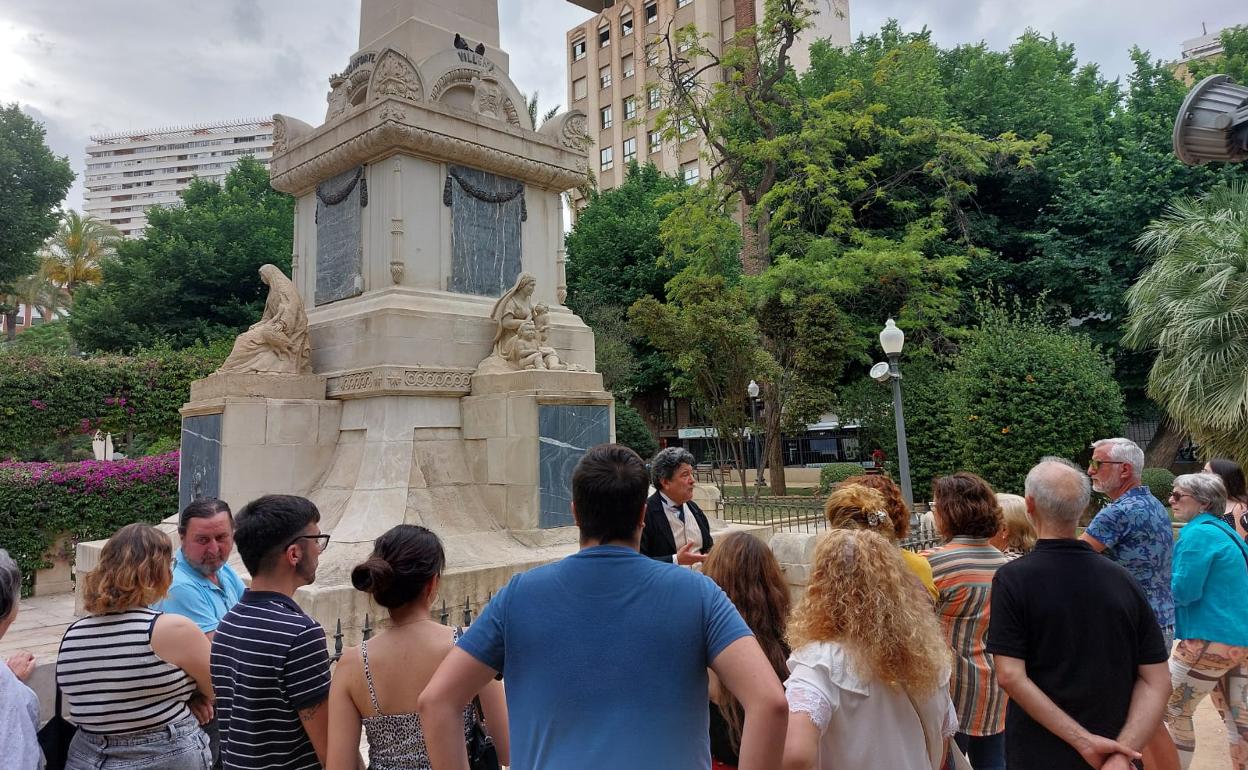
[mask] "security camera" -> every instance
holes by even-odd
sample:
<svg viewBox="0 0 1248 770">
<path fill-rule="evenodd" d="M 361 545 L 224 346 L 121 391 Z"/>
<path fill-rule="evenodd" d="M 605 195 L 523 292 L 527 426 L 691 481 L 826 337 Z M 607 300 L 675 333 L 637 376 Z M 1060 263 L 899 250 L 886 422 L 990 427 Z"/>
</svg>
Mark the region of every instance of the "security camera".
<svg viewBox="0 0 1248 770">
<path fill-rule="evenodd" d="M 1210 161 L 1233 162 L 1248 160 L 1248 88 L 1237 85 L 1226 75 L 1212 75 L 1202 80 L 1187 95 L 1177 115 L 1173 133 L 1173 146 L 1178 159 L 1186 165 L 1201 165 Z"/>
<path fill-rule="evenodd" d="M 888 363 L 884 362 L 874 364 L 870 371 L 870 376 L 879 383 L 885 383 L 889 381 L 890 377 L 890 368 Z"/>
</svg>

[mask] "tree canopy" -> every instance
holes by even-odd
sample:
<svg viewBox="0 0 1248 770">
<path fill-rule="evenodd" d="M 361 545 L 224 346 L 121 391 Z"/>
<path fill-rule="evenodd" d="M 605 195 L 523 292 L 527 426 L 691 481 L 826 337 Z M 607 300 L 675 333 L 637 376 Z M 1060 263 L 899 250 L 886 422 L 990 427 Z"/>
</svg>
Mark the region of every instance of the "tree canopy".
<svg viewBox="0 0 1248 770">
<path fill-rule="evenodd" d="M 196 179 L 182 195 L 183 206 L 155 207 L 148 210 L 148 225 L 141 239 L 121 242 L 115 256 L 102 261 L 103 283 L 80 288 L 70 322 L 70 333 L 84 350 L 127 351 L 166 340 L 177 348 L 236 334 L 260 318 L 267 291 L 256 271 L 269 262 L 289 273 L 293 234 L 293 198 L 270 188 L 267 168 L 247 156 L 227 176 L 223 185 Z"/>
<path fill-rule="evenodd" d="M 36 255 L 41 243 L 56 231 L 59 219 L 59 206 L 74 178 L 67 158 L 54 156 L 46 144 L 44 128 L 23 112 L 16 103 L 0 107 L 0 285 L 6 284 L 37 269 Z"/>
</svg>

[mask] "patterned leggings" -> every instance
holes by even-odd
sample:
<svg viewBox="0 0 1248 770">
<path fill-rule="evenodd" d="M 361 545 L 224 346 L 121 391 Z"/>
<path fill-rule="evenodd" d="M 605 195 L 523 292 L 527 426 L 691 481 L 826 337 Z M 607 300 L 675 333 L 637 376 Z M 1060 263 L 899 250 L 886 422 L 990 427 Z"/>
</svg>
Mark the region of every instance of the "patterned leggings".
<svg viewBox="0 0 1248 770">
<path fill-rule="evenodd" d="M 1220 698 L 1230 707 L 1224 712 L 1228 727 L 1233 770 L 1248 770 L 1248 664 L 1248 649 L 1199 640 L 1181 640 L 1175 648 L 1169 663 L 1173 691 L 1163 716 L 1177 748 L 1184 770 L 1190 767 L 1195 748 L 1193 716 L 1197 707 L 1206 695 L 1214 694 L 1215 705 Z"/>
</svg>

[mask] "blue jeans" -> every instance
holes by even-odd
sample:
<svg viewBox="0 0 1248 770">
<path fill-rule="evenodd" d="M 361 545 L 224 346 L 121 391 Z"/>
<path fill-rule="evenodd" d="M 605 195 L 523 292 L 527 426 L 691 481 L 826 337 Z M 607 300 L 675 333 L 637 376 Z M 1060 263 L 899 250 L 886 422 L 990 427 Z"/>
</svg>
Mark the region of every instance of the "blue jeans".
<svg viewBox="0 0 1248 770">
<path fill-rule="evenodd" d="M 201 730 L 193 716 L 189 714 L 179 720 L 164 726 L 140 732 L 118 735 L 103 735 L 87 733 L 81 730 L 76 733 L 70 746 L 65 770 L 139 770 L 146 768 L 165 770 L 211 770 L 212 762 L 208 736 Z"/>
<path fill-rule="evenodd" d="M 958 747 L 966 754 L 969 761 L 974 770 L 1006 770 L 1004 732 L 992 735 L 986 736 L 972 736 L 962 733 L 955 734 L 955 741 Z"/>
</svg>

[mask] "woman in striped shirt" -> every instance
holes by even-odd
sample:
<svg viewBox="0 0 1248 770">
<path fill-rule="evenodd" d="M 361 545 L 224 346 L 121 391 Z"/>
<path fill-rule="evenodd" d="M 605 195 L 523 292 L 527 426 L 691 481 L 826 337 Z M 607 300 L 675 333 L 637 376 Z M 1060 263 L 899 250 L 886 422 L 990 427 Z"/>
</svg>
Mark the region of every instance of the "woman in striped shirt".
<svg viewBox="0 0 1248 770">
<path fill-rule="evenodd" d="M 147 607 L 165 595 L 171 582 L 172 547 L 167 535 L 146 524 L 130 524 L 117 531 L 102 550 L 98 567 L 83 580 L 83 605 L 90 615 L 71 624 L 62 639 L 56 666 L 57 683 L 68 706 L 68 718 L 79 727 L 70 747 L 67 770 L 84 770 L 116 766 L 170 770 L 206 770 L 212 766 L 208 738 L 198 725 L 211 717 L 212 692 L 209 671 L 209 642 L 193 621 L 185 617 L 153 611 Z"/>
<path fill-rule="evenodd" d="M 986 635 L 989 624 L 991 586 L 996 570 L 1007 561 L 1005 556 L 988 542 L 1002 529 L 1002 512 L 993 490 L 986 481 L 973 473 L 961 472 L 935 480 L 933 487 L 935 524 L 947 543 L 927 554 L 938 593 L 937 612 L 954 657 L 954 670 L 950 688 L 959 720 L 956 740 L 976 770 L 1005 770 L 1004 724 L 1006 697 L 997 682 L 991 659 L 986 652 Z"/>
</svg>

